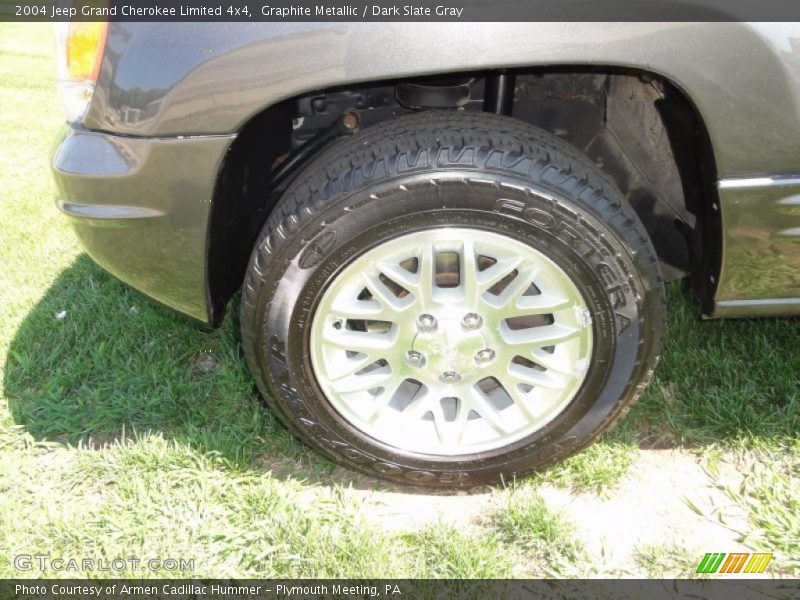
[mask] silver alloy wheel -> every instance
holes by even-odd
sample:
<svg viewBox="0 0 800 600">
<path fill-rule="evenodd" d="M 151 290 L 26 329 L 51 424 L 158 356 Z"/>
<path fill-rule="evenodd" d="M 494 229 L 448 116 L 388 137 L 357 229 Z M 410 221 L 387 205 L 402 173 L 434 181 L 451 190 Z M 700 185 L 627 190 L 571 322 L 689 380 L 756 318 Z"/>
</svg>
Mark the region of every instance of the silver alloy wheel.
<svg viewBox="0 0 800 600">
<path fill-rule="evenodd" d="M 353 426 L 379 441 L 405 451 L 446 456 L 470 454 L 500 448 L 528 436 L 555 418 L 576 395 L 590 364 L 593 340 L 590 313 L 577 287 L 560 267 L 538 250 L 502 234 L 478 229 L 449 227 L 410 233 L 381 243 L 357 257 L 337 275 L 325 291 L 313 317 L 310 342 L 312 368 L 319 385 L 332 407 Z"/>
</svg>

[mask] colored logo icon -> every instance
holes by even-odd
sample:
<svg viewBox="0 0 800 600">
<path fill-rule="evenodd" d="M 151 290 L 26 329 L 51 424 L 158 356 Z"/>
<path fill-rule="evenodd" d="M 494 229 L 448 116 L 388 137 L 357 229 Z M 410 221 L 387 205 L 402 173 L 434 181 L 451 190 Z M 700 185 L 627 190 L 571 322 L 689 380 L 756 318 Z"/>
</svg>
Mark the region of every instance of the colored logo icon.
<svg viewBox="0 0 800 600">
<path fill-rule="evenodd" d="M 696 572 L 706 574 L 728 574 L 751 573 L 755 574 L 763 573 L 772 559 L 773 553 L 706 553 L 699 565 Z"/>
</svg>

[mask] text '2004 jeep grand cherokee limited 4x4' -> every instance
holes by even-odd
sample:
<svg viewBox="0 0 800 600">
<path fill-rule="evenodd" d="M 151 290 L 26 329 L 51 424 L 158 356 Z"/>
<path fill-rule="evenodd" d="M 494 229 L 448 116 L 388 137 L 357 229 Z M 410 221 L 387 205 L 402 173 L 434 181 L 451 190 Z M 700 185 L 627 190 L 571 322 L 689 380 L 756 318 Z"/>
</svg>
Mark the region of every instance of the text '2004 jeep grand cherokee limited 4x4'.
<svg viewBox="0 0 800 600">
<path fill-rule="evenodd" d="M 162 303 L 210 325 L 219 325 L 230 299 L 241 288 L 241 332 L 248 365 L 270 406 L 299 438 L 341 464 L 393 481 L 441 487 L 461 487 L 511 479 L 569 456 L 593 441 L 628 410 L 649 380 L 659 354 L 665 319 L 664 281 L 686 277 L 708 317 L 797 315 L 800 308 L 800 28 L 792 24 L 691 23 L 381 23 L 239 23 L 235 24 L 73 23 L 60 27 L 60 86 L 70 122 L 52 158 L 61 207 L 88 251 L 103 268 Z"/>
</svg>

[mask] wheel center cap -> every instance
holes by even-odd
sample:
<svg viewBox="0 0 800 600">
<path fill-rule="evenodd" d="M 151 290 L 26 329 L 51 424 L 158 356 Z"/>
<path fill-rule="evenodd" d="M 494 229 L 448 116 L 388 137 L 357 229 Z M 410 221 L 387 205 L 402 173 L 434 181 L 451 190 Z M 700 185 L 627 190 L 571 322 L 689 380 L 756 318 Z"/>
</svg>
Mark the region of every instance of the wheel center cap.
<svg viewBox="0 0 800 600">
<path fill-rule="evenodd" d="M 434 378 L 447 385 L 452 385 L 471 378 L 478 373 L 480 367 L 476 360 L 476 355 L 487 347 L 487 340 L 481 329 L 465 330 L 462 325 L 460 317 L 445 317 L 437 319 L 438 327 L 434 332 L 420 332 L 414 339 L 413 349 L 427 357 L 423 369 Z"/>
</svg>

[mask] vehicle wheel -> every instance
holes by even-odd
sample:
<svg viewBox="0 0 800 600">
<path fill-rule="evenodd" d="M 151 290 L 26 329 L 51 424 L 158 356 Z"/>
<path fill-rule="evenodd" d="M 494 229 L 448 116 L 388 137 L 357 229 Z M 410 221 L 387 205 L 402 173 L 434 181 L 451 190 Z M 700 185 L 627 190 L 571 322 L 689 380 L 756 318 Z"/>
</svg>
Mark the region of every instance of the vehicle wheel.
<svg viewBox="0 0 800 600">
<path fill-rule="evenodd" d="M 247 361 L 270 406 L 301 439 L 339 463 L 394 482 L 441 487 L 464 487 L 512 479 L 564 458 L 590 443 L 626 412 L 647 382 L 658 357 L 666 303 L 655 251 L 639 219 L 611 182 L 579 151 L 550 134 L 512 119 L 481 113 L 429 111 L 378 124 L 326 150 L 297 177 L 271 215 L 252 254 L 242 296 L 241 323 Z"/>
</svg>

